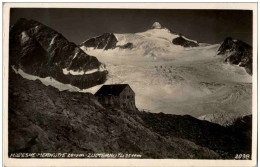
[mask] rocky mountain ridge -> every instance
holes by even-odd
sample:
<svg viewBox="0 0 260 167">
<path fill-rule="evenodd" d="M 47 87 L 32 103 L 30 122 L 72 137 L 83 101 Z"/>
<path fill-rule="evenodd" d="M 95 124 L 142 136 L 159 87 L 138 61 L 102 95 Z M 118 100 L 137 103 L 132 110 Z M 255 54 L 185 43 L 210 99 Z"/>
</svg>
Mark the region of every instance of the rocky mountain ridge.
<svg viewBox="0 0 260 167">
<path fill-rule="evenodd" d="M 252 75 L 253 57 L 252 56 L 252 47 L 246 43 L 240 40 L 234 40 L 230 37 L 227 37 L 221 45 L 218 50 L 218 54 L 220 55 L 224 55 L 225 57 L 225 62 L 229 62 L 229 63 L 240 66 L 245 68 L 248 73 Z"/>
<path fill-rule="evenodd" d="M 133 44 L 132 43 L 128 43 L 123 45 L 117 45 L 118 41 L 116 37 L 113 33 L 105 33 L 100 36 L 91 38 L 82 43 L 80 46 L 81 47 L 83 46 L 88 48 L 101 49 L 105 50 L 118 48 L 125 49 L 131 49 L 133 48 Z"/>
<path fill-rule="evenodd" d="M 96 57 L 90 56 L 85 53 L 78 47 L 74 43 L 70 42 L 62 35 L 54 30 L 34 20 L 20 19 L 10 28 L 10 39 L 9 43 L 10 57 L 10 67 L 23 70 L 26 73 L 44 78 L 47 77 L 51 77 L 63 83 L 76 86 L 82 89 L 91 87 L 102 83 L 106 80 L 107 72 L 105 69 L 103 64 L 98 61 Z"/>
</svg>

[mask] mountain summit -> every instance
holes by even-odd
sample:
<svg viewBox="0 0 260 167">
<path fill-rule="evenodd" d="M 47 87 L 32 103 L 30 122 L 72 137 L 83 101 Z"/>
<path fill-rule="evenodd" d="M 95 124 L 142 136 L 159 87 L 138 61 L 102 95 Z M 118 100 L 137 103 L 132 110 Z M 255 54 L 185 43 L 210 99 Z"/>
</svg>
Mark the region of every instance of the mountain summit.
<svg viewBox="0 0 260 167">
<path fill-rule="evenodd" d="M 81 89 L 85 89 L 105 82 L 107 74 L 103 64 L 95 57 L 86 54 L 75 44 L 69 41 L 61 34 L 37 21 L 24 19 L 19 19 L 12 27 L 10 30 L 10 39 L 9 43 L 10 49 L 9 51 L 10 55 L 10 65 L 19 71 L 22 71 L 30 75 L 42 78 L 50 77 L 61 83 L 73 85 Z"/>
<path fill-rule="evenodd" d="M 151 28 L 154 29 L 161 29 L 162 27 L 160 23 L 158 22 L 154 22 L 154 23 Z"/>
<path fill-rule="evenodd" d="M 80 46 L 82 50 L 91 55 L 92 53 L 96 56 L 97 50 L 114 50 L 116 55 L 120 54 L 124 54 L 131 55 L 137 55 L 135 54 L 146 56 L 159 57 L 171 55 L 173 52 L 180 51 L 188 47 L 198 47 L 199 43 L 195 40 L 190 39 L 184 36 L 174 32 L 167 28 L 163 26 L 158 22 L 154 22 L 150 29 L 143 32 L 133 33 L 125 33 L 121 34 L 115 33 L 105 33 L 97 37 L 91 38 L 83 42 Z M 124 48 L 124 52 L 118 52 L 118 50 L 123 50 Z"/>
</svg>

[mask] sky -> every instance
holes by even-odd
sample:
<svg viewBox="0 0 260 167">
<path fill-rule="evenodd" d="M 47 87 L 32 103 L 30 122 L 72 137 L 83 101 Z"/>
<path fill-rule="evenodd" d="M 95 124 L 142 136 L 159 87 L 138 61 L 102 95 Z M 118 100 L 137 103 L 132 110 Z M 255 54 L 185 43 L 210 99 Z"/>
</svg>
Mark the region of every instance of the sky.
<svg viewBox="0 0 260 167">
<path fill-rule="evenodd" d="M 10 24 L 13 24 L 20 18 L 32 19 L 40 22 L 48 26 L 62 34 L 70 41 L 79 44 L 92 37 L 100 35 L 107 32 L 116 33 L 130 33 L 143 32 L 150 28 L 154 22 L 159 22 L 162 26 L 172 30 L 172 31 L 180 33 L 189 38 L 202 42 L 213 44 L 222 42 L 226 37 L 230 37 L 244 41 L 252 46 L 252 31 L 253 24 L 252 15 L 252 11 L 246 10 L 207 10 L 159 9 L 73 9 L 65 8 L 61 9 L 25 8 L 12 8 L 10 14 Z"/>
</svg>

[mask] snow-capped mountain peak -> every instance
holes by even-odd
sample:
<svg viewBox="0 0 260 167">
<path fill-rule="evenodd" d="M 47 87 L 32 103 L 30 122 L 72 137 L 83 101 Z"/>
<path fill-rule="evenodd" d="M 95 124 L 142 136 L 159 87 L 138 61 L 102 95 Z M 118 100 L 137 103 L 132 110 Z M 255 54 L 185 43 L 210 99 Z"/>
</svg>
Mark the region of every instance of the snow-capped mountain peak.
<svg viewBox="0 0 260 167">
<path fill-rule="evenodd" d="M 162 27 L 160 23 L 158 22 L 154 22 L 154 23 L 151 28 L 154 29 L 161 29 Z"/>
<path fill-rule="evenodd" d="M 148 57 L 152 56 L 152 58 L 157 57 L 168 57 L 168 56 L 172 57 L 179 54 L 171 54 L 173 53 L 181 51 L 188 47 L 198 47 L 199 43 L 195 40 L 192 40 L 182 35 L 175 33 L 164 27 L 158 22 L 155 22 L 150 29 L 143 32 L 133 33 L 122 33 L 124 34 L 111 33 L 107 36 L 107 32 L 100 36 L 92 38 L 82 43 L 80 46 L 82 50 L 91 55 L 91 54 L 96 55 L 96 53 L 104 55 L 104 50 L 108 50 L 110 54 L 114 54 L 118 55 L 122 53 L 124 55 L 133 55 L 148 56 Z M 124 50 L 124 52 L 120 51 Z"/>
</svg>

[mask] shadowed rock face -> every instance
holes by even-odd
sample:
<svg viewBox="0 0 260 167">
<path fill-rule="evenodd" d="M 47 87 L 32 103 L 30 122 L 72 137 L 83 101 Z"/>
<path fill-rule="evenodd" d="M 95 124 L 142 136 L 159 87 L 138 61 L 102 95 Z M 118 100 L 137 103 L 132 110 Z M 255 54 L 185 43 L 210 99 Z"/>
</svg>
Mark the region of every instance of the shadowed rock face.
<svg viewBox="0 0 260 167">
<path fill-rule="evenodd" d="M 59 81 L 66 84 L 71 84 L 80 88 L 88 88 L 95 85 L 103 83 L 106 79 L 107 71 L 101 71 L 97 70 L 103 65 L 98 61 L 96 57 L 90 56 L 85 53 L 73 43 L 70 42 L 59 33 L 44 25 L 38 22 L 33 20 L 19 19 L 16 24 L 13 25 L 10 30 L 10 39 L 9 43 L 10 57 L 10 65 L 18 69 L 20 68 L 25 72 L 29 74 L 34 75 L 41 77 L 46 77 L 50 76 Z M 71 76 L 70 74 L 66 75 L 63 74 L 63 69 L 75 71 L 81 71 L 88 72 L 86 71 L 97 69 L 96 72 L 86 75 Z"/>
<path fill-rule="evenodd" d="M 225 61 L 230 63 L 233 64 L 238 65 L 245 68 L 248 73 L 252 75 L 252 47 L 246 43 L 242 41 L 238 40 L 234 40 L 230 37 L 227 37 L 219 48 L 218 51 L 220 52 L 217 54 L 221 55 L 225 55 L 226 56 Z"/>
<path fill-rule="evenodd" d="M 238 152 L 251 153 L 251 115 L 238 120 L 234 125 L 227 127 L 223 127 L 219 125 L 205 121 L 199 120 L 190 116 L 184 116 L 158 113 L 158 114 L 146 112 L 124 110 L 115 108 L 106 108 L 99 103 L 95 96 L 89 93 L 82 93 L 63 91 L 61 92 L 50 86 L 45 86 L 39 81 L 31 81 L 25 79 L 11 71 L 9 83 L 9 110 L 8 114 L 9 142 L 9 154 L 21 152 L 26 153 L 36 152 L 47 153 L 98 153 L 102 152 L 109 153 L 130 153 L 141 154 L 143 158 L 180 158 L 195 159 L 200 158 L 205 159 L 234 158 L 234 154 Z"/>
<path fill-rule="evenodd" d="M 96 49 L 105 49 L 103 50 L 114 49 L 116 46 L 117 41 L 118 43 L 117 39 L 113 33 L 104 33 L 103 35 L 96 37 L 90 39 L 81 44 L 81 46 L 90 47 L 92 47 Z"/>
<path fill-rule="evenodd" d="M 172 43 L 176 45 L 180 45 L 184 47 L 195 47 L 199 46 L 199 44 L 185 39 L 181 36 L 172 40 Z"/>
<path fill-rule="evenodd" d="M 96 37 L 91 38 L 81 44 L 80 47 L 84 46 L 84 47 L 88 48 L 101 49 L 105 50 L 118 48 L 123 49 L 132 49 L 134 47 L 132 43 L 127 43 L 123 45 L 117 45 L 118 41 L 116 37 L 113 33 L 104 33 L 103 35 Z"/>
<path fill-rule="evenodd" d="M 202 121 L 188 115 L 183 116 L 167 114 L 162 113 L 156 114 L 148 113 L 142 117 L 146 124 L 152 127 L 153 131 L 157 132 L 163 136 L 167 136 L 171 137 L 176 136 L 187 139 L 194 142 L 199 145 L 204 146 L 213 150 L 217 152 L 221 155 L 227 158 L 234 158 L 235 154 L 243 150 L 249 154 L 251 153 L 252 131 L 252 115 L 246 116 L 242 118 L 237 119 L 233 125 L 226 127 L 221 126 L 217 124 L 211 123 L 206 121 Z"/>
</svg>

